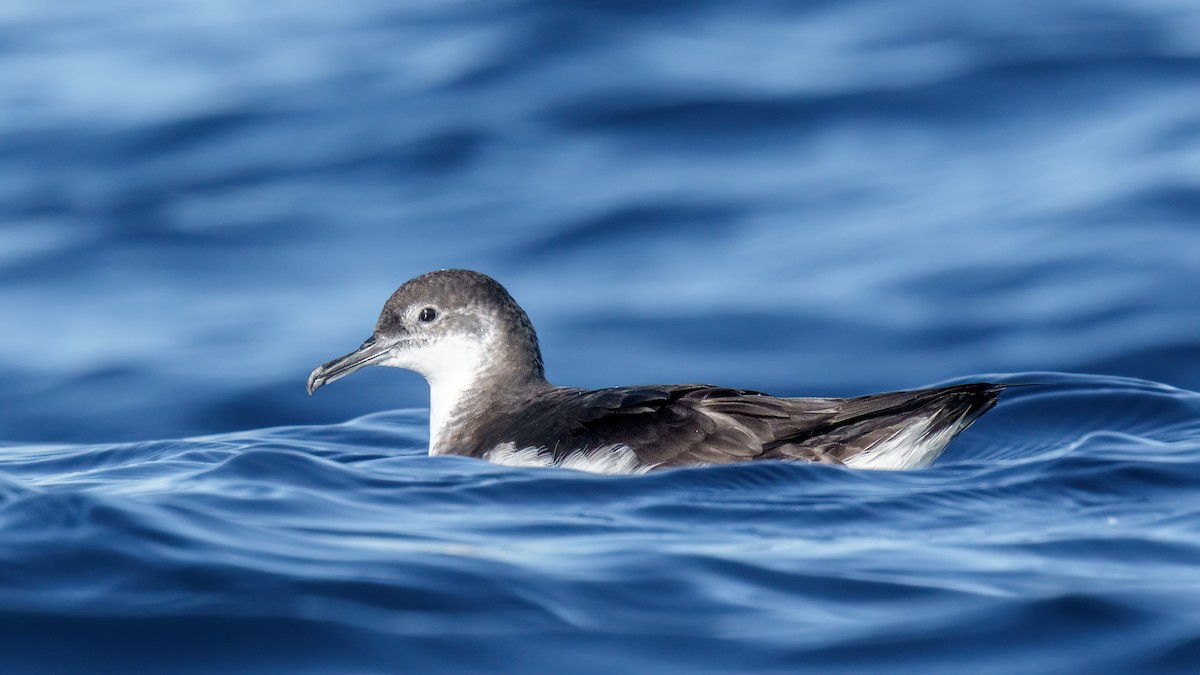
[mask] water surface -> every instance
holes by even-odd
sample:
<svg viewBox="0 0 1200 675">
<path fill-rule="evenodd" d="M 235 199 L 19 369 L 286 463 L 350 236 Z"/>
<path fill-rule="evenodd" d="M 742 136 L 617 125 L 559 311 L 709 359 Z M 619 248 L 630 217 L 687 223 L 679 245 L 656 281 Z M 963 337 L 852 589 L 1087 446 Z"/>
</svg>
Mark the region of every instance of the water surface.
<svg viewBox="0 0 1200 675">
<path fill-rule="evenodd" d="M 439 2 L 15 1 L 0 11 L 0 671 L 27 672 L 765 671 L 772 672 L 1195 672 L 1200 668 L 1197 497 L 1200 349 L 1200 11 L 1189 2 L 1017 2 L 972 6 L 945 0 L 785 2 L 507 0 Z M 927 471 L 877 474 L 773 463 L 612 478 L 426 457 L 426 388 L 416 375 L 371 368 L 307 398 L 303 385 L 310 368 L 360 344 L 388 293 L 408 277 L 441 267 L 479 268 L 504 282 L 538 325 L 552 381 L 588 387 L 694 380 L 789 395 L 850 395 L 982 378 L 1055 384 L 1011 393 Z"/>
</svg>

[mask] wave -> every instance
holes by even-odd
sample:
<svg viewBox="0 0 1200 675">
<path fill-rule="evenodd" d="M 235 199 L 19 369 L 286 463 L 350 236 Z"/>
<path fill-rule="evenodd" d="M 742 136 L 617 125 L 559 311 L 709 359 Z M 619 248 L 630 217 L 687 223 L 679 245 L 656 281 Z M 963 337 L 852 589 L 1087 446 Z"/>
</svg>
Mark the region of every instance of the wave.
<svg viewBox="0 0 1200 675">
<path fill-rule="evenodd" d="M 567 470 L 503 467 L 461 457 L 426 457 L 423 412 L 384 412 L 335 425 L 282 427 L 195 438 L 106 445 L 10 446 L 0 450 L 0 630 L 9 664 L 172 668 L 168 656 L 179 649 L 194 659 L 205 640 L 221 644 L 226 651 L 193 662 L 200 669 L 259 662 L 301 671 L 348 667 L 383 672 L 404 660 L 407 668 L 529 669 L 583 649 L 585 673 L 658 660 L 692 670 L 721 670 L 755 662 L 766 670 L 812 669 L 853 664 L 938 670 L 968 657 L 986 672 L 1030 668 L 1071 671 L 1109 666 L 1170 669 L 1197 657 L 1198 542 L 1200 461 L 1200 395 L 1144 380 L 1023 372 L 996 378 L 1045 386 L 1019 388 L 958 439 L 931 470 L 872 472 L 773 462 L 663 471 L 641 476 L 599 476 Z"/>
</svg>

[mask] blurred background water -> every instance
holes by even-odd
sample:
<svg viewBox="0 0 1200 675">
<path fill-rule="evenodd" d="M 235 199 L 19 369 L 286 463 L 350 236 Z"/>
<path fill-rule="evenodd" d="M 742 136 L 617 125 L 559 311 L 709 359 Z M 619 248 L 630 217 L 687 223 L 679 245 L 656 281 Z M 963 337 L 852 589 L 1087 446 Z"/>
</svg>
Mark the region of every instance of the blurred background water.
<svg viewBox="0 0 1200 675">
<path fill-rule="evenodd" d="M 0 400 L 0 668 L 15 672 L 161 669 L 344 672 L 455 669 L 877 671 L 881 668 L 995 672 L 1196 671 L 1200 666 L 1199 504 L 1200 274 L 1200 7 L 1186 0 L 884 2 L 485 0 L 297 2 L 9 0 L 0 7 Z M 1014 395 L 953 445 L 938 469 L 899 476 L 769 464 L 613 479 L 424 458 L 426 386 L 415 374 L 374 368 L 307 398 L 307 371 L 365 339 L 384 298 L 406 278 L 440 267 L 478 268 L 505 283 L 538 325 L 551 381 L 587 387 L 696 380 L 790 395 L 849 395 L 985 376 L 1060 382 L 1052 391 Z"/>
</svg>

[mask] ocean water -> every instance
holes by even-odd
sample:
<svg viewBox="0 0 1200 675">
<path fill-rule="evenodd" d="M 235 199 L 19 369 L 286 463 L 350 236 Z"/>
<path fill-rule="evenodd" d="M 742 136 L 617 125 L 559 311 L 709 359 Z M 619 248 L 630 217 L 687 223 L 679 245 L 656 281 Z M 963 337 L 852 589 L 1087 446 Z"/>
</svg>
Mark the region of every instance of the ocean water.
<svg viewBox="0 0 1200 675">
<path fill-rule="evenodd" d="M 930 0 L 879 2 L 488 0 L 296 2 L 11 0 L 0 8 L 0 673 L 197 672 L 671 672 L 1200 673 L 1200 59 L 1200 6 L 1183 0 L 970 3 Z M 386 296 L 405 279 L 442 266 L 478 269 L 504 282 L 538 325 L 551 381 L 581 386 L 700 381 L 790 395 L 849 395 L 979 379 L 1048 384 L 1013 390 L 928 469 L 901 474 L 765 462 L 622 477 L 427 457 L 427 388 L 415 374 L 373 367 L 306 397 L 307 372 L 365 339 Z"/>
</svg>

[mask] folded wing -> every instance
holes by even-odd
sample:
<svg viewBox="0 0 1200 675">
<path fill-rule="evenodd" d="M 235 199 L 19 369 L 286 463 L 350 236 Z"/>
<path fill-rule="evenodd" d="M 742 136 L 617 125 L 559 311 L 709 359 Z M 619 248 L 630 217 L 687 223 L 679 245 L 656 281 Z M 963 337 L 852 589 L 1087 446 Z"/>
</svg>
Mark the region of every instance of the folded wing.
<svg viewBox="0 0 1200 675">
<path fill-rule="evenodd" d="M 643 464 L 655 468 L 691 465 L 722 464 L 757 459 L 776 459 L 894 469 L 927 465 L 938 456 L 950 440 L 995 404 L 1005 385 L 975 383 L 939 388 L 886 393 L 853 398 L 778 398 L 751 391 L 700 385 L 629 387 L 559 394 L 552 408 L 559 423 L 553 449 L 555 463 L 581 448 L 629 447 Z"/>
</svg>

